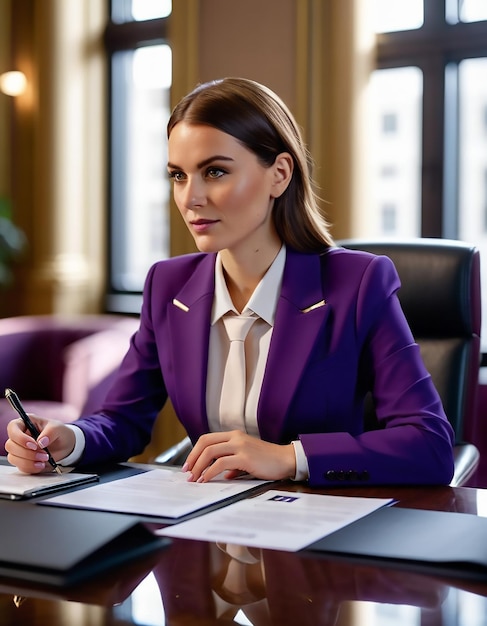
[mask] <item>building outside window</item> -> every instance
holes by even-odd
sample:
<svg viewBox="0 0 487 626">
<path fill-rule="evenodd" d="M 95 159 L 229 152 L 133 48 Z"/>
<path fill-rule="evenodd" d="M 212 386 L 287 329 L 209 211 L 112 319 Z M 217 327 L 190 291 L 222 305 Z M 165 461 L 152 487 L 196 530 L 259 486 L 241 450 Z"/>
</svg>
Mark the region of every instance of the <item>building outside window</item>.
<svg viewBox="0 0 487 626">
<path fill-rule="evenodd" d="M 396 221 L 397 213 L 395 205 L 389 203 L 382 206 L 382 229 L 384 233 L 389 234 L 395 234 L 397 226 L 396 225 Z"/>
</svg>

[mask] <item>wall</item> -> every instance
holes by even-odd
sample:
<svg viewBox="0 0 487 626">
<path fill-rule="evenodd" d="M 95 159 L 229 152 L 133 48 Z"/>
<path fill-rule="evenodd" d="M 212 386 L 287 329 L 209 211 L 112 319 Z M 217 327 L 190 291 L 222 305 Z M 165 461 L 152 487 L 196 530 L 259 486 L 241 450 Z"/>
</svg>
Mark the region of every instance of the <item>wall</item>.
<svg viewBox="0 0 487 626">
<path fill-rule="evenodd" d="M 247 0 L 243 2 L 230 2 L 226 0 L 206 0 L 200 3 L 199 38 L 199 80 L 205 81 L 226 76 L 240 76 L 256 80 L 265 84 L 278 93 L 292 110 L 296 109 L 296 18 L 297 8 L 295 0 Z"/>
</svg>

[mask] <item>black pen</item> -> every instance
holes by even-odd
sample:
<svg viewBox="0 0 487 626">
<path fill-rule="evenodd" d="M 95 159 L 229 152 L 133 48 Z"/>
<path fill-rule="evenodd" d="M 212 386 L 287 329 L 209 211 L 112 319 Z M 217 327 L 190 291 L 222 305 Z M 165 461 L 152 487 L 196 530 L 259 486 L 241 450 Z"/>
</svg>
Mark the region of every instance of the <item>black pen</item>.
<svg viewBox="0 0 487 626">
<path fill-rule="evenodd" d="M 23 421 L 26 427 L 34 439 L 37 440 L 40 434 L 40 432 L 31 420 L 24 409 L 16 393 L 8 387 L 5 391 L 5 396 L 6 398 L 14 409 L 19 415 Z M 62 474 L 62 471 L 51 455 L 47 448 L 42 448 L 48 455 L 48 462 L 58 474 Z"/>
</svg>

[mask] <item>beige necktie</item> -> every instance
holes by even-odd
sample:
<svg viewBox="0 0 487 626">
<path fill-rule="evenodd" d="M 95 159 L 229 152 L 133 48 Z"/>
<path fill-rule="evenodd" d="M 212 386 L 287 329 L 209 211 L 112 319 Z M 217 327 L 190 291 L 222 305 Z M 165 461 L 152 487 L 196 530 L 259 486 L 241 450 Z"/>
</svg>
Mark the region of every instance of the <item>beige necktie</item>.
<svg viewBox="0 0 487 626">
<path fill-rule="evenodd" d="M 245 350 L 245 339 L 252 325 L 256 321 L 257 317 L 247 317 L 232 315 L 223 316 L 223 321 L 230 343 L 229 350 L 224 372 L 220 404 L 220 419 L 223 430 L 230 430 L 234 429 L 245 430 L 244 410 L 246 395 L 246 373 Z"/>
</svg>

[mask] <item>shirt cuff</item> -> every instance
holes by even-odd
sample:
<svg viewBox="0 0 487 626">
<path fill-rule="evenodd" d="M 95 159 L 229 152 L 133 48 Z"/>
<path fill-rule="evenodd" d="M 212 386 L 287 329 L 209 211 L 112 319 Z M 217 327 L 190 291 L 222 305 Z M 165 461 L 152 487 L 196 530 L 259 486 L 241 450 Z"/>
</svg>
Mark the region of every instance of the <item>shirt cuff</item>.
<svg viewBox="0 0 487 626">
<path fill-rule="evenodd" d="M 292 480 L 297 481 L 303 481 L 309 479 L 309 468 L 307 458 L 301 441 L 297 440 L 292 442 L 294 449 L 296 461 L 296 474 Z"/>
<path fill-rule="evenodd" d="M 75 436 L 75 445 L 71 453 L 63 459 L 58 462 L 58 464 L 64 467 L 69 466 L 73 466 L 80 460 L 85 448 L 85 439 L 84 432 L 80 428 L 70 424 L 66 426 L 71 429 Z"/>
</svg>

